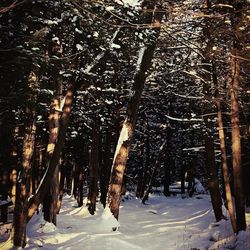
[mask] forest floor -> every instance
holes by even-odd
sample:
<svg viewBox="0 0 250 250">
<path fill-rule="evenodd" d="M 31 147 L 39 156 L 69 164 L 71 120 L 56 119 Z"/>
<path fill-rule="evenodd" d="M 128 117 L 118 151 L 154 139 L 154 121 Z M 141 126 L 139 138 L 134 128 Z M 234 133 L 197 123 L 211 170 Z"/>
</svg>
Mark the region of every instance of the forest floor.
<svg viewBox="0 0 250 250">
<path fill-rule="evenodd" d="M 120 225 L 118 225 L 108 209 L 104 210 L 100 204 L 97 205 L 97 211 L 94 216 L 90 215 L 85 206 L 78 208 L 74 199 L 68 195 L 64 197 L 60 214 L 58 216 L 57 227 L 50 223 L 45 222 L 39 214 L 34 216 L 28 225 L 28 236 L 27 249 L 43 249 L 110 250 L 185 250 L 225 249 L 250 250 L 250 213 L 247 213 L 248 228 L 247 232 L 242 232 L 238 238 L 233 235 L 229 220 L 224 220 L 218 223 L 215 222 L 209 195 L 197 195 L 191 198 L 182 199 L 180 195 L 167 198 L 160 193 L 151 195 L 146 205 L 142 204 L 140 200 L 135 198 L 132 194 L 127 194 L 121 203 L 119 221 Z M 111 229 L 119 226 L 119 229 L 115 231 Z M 1 249 L 6 249 L 7 245 L 2 245 Z"/>
</svg>

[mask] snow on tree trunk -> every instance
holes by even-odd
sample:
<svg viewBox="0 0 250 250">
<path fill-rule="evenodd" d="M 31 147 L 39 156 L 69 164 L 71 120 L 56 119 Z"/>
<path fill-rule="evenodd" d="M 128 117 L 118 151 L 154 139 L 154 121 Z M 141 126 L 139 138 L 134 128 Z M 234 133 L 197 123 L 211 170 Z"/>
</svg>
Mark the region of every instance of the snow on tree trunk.
<svg viewBox="0 0 250 250">
<path fill-rule="evenodd" d="M 149 42 L 151 43 L 146 46 L 141 48 L 138 55 L 137 70 L 134 77 L 133 86 L 133 94 L 128 104 L 127 109 L 127 116 L 122 126 L 115 153 L 112 167 L 111 172 L 111 176 L 109 188 L 108 198 L 108 202 L 111 212 L 118 221 L 120 200 L 122 187 L 123 177 L 130 148 L 131 142 L 135 128 L 136 121 L 141 97 L 144 86 L 146 79 L 146 73 L 150 66 L 152 61 L 157 39 L 159 35 L 161 26 L 160 24 L 163 16 L 163 12 L 156 12 L 158 11 L 145 14 L 147 23 L 152 24 L 152 28 L 155 32 L 154 40 Z M 157 3 L 151 1 L 145 2 L 146 7 L 151 9 L 155 7 Z"/>
</svg>

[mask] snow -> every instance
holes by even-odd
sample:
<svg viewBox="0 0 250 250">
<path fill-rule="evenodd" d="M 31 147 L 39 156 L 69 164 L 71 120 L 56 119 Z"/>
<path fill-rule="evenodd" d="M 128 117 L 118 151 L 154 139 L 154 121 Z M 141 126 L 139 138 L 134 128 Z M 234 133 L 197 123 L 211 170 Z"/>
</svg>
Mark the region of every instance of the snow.
<svg viewBox="0 0 250 250">
<path fill-rule="evenodd" d="M 118 49 L 122 47 L 118 44 L 112 43 L 111 46 L 111 48 L 117 48 Z"/>
<path fill-rule="evenodd" d="M 78 50 L 83 50 L 83 46 L 79 44 L 76 44 L 77 51 Z"/>
<path fill-rule="evenodd" d="M 194 188 L 195 188 L 196 193 L 201 194 L 205 194 L 206 192 L 205 188 L 203 186 L 200 181 L 196 178 L 194 180 L 195 184 Z"/>
<path fill-rule="evenodd" d="M 123 124 L 122 130 L 121 130 L 119 138 L 116 149 L 115 154 L 113 160 L 113 164 L 114 164 L 116 157 L 120 149 L 124 142 L 128 140 L 129 138 L 129 131 L 126 121 L 126 119 Z M 112 167 L 113 169 L 113 166 Z M 112 170 L 111 171 L 112 173 Z"/>
<path fill-rule="evenodd" d="M 180 195 L 168 197 L 160 194 L 151 194 L 148 201 L 147 205 L 142 204 L 140 199 L 136 199 L 131 192 L 122 200 L 120 209 L 119 222 L 116 221 L 108 208 L 104 209 L 100 203 L 97 203 L 97 210 L 95 215 L 90 215 L 86 206 L 87 199 L 85 199 L 83 207 L 76 207 L 76 202 L 73 197 L 68 195 L 64 196 L 61 211 L 57 218 L 57 227 L 50 223 L 46 222 L 42 219 L 42 214 L 34 215 L 28 225 L 27 236 L 28 236 L 26 249 L 32 250 L 41 249 L 62 249 L 77 250 L 81 249 L 94 250 L 161 250 L 165 249 L 170 250 L 186 250 L 195 249 L 204 250 L 227 249 L 248 250 L 250 241 L 250 231 L 240 232 L 237 237 L 233 234 L 229 220 L 223 220 L 219 222 L 215 222 L 214 215 L 211 206 L 210 196 L 205 194 L 200 195 L 189 198 L 182 199 Z M 250 220 L 250 214 L 246 214 L 249 228 Z M 0 244 L 0 249 L 9 249 L 3 247 Z M 224 214 L 228 216 L 225 209 Z M 116 228 L 120 229 L 113 231 Z"/>
<path fill-rule="evenodd" d="M 139 5 L 140 5 L 141 1 L 139 0 L 122 0 L 122 1 L 124 5 L 125 6 L 135 7 Z M 117 0 L 120 2 L 121 2 L 121 1 Z"/>
<path fill-rule="evenodd" d="M 113 11 L 115 8 L 112 6 L 107 6 L 105 9 L 108 11 Z"/>
<path fill-rule="evenodd" d="M 143 57 L 145 51 L 147 47 L 142 47 L 139 51 L 138 55 L 138 59 L 136 65 L 136 70 L 139 71 L 140 70 Z"/>
<path fill-rule="evenodd" d="M 84 31 L 77 29 L 79 28 L 75 28 L 75 32 L 78 32 L 76 33 L 82 34 L 83 32 Z"/>
</svg>

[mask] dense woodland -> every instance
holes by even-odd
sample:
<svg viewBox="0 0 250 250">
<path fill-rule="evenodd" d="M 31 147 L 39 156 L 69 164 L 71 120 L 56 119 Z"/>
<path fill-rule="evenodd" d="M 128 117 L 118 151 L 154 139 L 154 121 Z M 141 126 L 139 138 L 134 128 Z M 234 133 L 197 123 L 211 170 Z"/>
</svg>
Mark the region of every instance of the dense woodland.
<svg viewBox="0 0 250 250">
<path fill-rule="evenodd" d="M 161 187 L 165 196 L 173 196 L 179 191 L 184 199 L 194 195 L 195 180 L 199 180 L 210 194 L 216 222 L 225 219 L 222 210 L 223 204 L 228 209 L 232 226 L 235 233 L 246 229 L 245 208 L 250 205 L 250 84 L 250 36 L 249 29 L 250 15 L 249 0 L 193 0 L 182 1 L 162 0 L 95 0 L 91 1 L 85 0 L 2 0 L 0 5 L 0 206 L 2 223 L 12 223 L 12 239 L 15 247 L 26 245 L 26 226 L 33 215 L 42 208 L 45 221 L 56 224 L 64 193 L 73 194 L 79 207 L 83 205 L 83 199 L 87 196 L 89 214 L 95 214 L 97 202 L 109 207 L 114 216 L 118 220 L 121 197 L 128 190 L 132 192 L 144 203 L 150 198 L 150 193 L 157 187 Z M 171 190 L 170 185 L 181 180 L 181 190 Z M 13 220 L 9 220 L 9 205 L 14 207 Z M 185 181 L 189 183 L 186 190 Z"/>
</svg>

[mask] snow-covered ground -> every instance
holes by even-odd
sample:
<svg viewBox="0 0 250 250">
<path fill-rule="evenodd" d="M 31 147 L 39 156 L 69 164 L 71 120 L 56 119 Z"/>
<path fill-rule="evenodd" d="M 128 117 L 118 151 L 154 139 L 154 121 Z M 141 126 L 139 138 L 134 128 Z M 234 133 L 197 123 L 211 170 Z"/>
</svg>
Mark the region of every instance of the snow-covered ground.
<svg viewBox="0 0 250 250">
<path fill-rule="evenodd" d="M 58 217 L 58 224 L 56 228 L 53 224 L 45 222 L 40 215 L 34 216 L 28 225 L 28 240 L 27 249 L 53 249 L 116 250 L 161 250 L 165 249 L 170 250 L 174 249 L 176 250 L 229 249 L 246 250 L 250 249 L 250 234 L 249 230 L 250 218 L 250 214 L 247 214 L 248 226 L 248 231 L 240 233 L 237 241 L 232 232 L 230 222 L 225 220 L 215 224 L 209 195 L 198 195 L 194 197 L 182 199 L 180 196 L 166 198 L 165 196 L 158 194 L 151 195 L 147 205 L 144 205 L 130 193 L 121 204 L 119 221 L 120 226 L 107 209 L 105 211 L 99 203 L 96 214 L 92 217 L 85 206 L 80 208 L 76 207 L 75 200 L 69 196 L 64 197 L 63 204 L 60 215 Z M 119 230 L 113 231 L 115 227 L 119 227 Z"/>
</svg>

